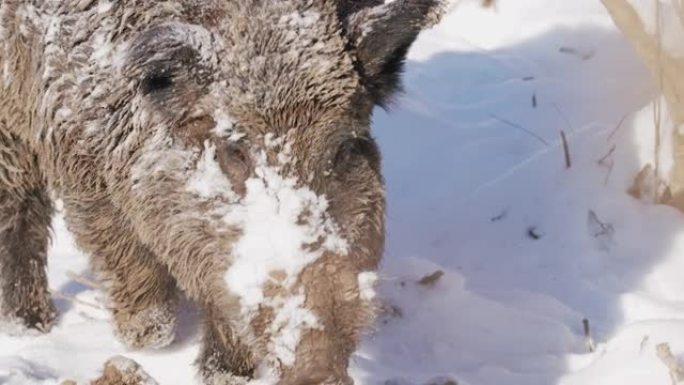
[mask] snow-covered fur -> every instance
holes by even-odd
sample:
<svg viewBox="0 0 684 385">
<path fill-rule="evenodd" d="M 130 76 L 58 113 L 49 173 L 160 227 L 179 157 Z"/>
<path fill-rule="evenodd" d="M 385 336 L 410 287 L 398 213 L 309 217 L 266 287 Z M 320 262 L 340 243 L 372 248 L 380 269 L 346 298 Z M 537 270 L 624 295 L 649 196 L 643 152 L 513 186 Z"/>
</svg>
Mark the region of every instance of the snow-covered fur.
<svg viewBox="0 0 684 385">
<path fill-rule="evenodd" d="M 132 360 L 122 356 L 117 356 L 110 359 L 105 363 L 102 376 L 89 383 L 92 385 L 159 385 L 156 381 L 149 376 L 139 364 Z"/>
<path fill-rule="evenodd" d="M 159 346 L 172 341 L 176 286 L 199 303 L 205 312 L 205 337 L 199 365 L 207 383 L 243 381 L 256 377 L 286 384 L 350 384 L 346 368 L 360 331 L 372 316 L 366 278 L 377 269 L 384 242 L 384 198 L 378 149 L 369 132 L 372 107 L 385 104 L 399 86 L 399 76 L 406 52 L 422 28 L 434 22 L 444 6 L 437 0 L 398 0 L 384 5 L 382 1 L 284 0 L 120 0 L 0 0 L 0 308 L 5 318 L 19 320 L 29 327 L 48 330 L 54 319 L 44 272 L 51 206 L 48 189 L 63 201 L 68 226 L 107 286 L 118 333 L 131 347 Z"/>
</svg>

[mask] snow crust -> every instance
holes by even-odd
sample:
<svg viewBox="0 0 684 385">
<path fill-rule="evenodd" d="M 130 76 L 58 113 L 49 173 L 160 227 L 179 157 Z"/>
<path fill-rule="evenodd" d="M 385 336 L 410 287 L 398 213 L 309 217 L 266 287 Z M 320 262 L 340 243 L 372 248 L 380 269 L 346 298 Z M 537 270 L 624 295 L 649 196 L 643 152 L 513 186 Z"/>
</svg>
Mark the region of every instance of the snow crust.
<svg viewBox="0 0 684 385">
<path fill-rule="evenodd" d="M 346 254 L 347 243 L 338 235 L 335 225 L 326 215 L 328 203 L 325 197 L 319 196 L 306 187 L 298 187 L 296 179 L 283 177 L 277 167 L 269 166 L 266 162 L 266 156 L 263 152 L 257 159 L 256 177 L 248 179 L 246 183 L 247 192 L 240 205 L 226 215 L 225 220 L 229 223 L 238 225 L 243 234 L 233 247 L 234 260 L 226 275 L 226 281 L 230 290 L 240 296 L 244 312 L 253 312 L 264 299 L 262 287 L 267 281 L 275 279 L 270 275 L 275 272 L 284 272 L 284 278 L 276 283 L 288 289 L 296 283 L 297 278 L 302 269 L 314 261 L 326 251 Z M 314 246 L 322 241 L 321 247 Z"/>
<path fill-rule="evenodd" d="M 358 275 L 358 283 L 360 295 L 361 299 L 365 301 L 369 301 L 373 300 L 376 296 L 375 287 L 378 277 L 376 272 L 363 272 Z"/>
<path fill-rule="evenodd" d="M 214 113 L 214 120 L 216 121 L 216 125 L 212 131 L 212 133 L 218 137 L 226 137 L 231 136 L 230 139 L 234 141 L 239 139 L 239 134 L 233 130 L 234 126 L 234 122 L 233 118 L 228 115 L 223 111 L 221 109 L 217 109 Z"/>
<path fill-rule="evenodd" d="M 107 13 L 111 10 L 114 5 L 114 3 L 110 1 L 100 1 L 97 8 L 98 13 L 102 14 Z"/>
<path fill-rule="evenodd" d="M 307 329 L 321 328 L 316 315 L 304 307 L 305 297 L 302 290 L 297 295 L 293 295 L 283 298 L 276 298 L 270 301 L 268 305 L 277 309 L 277 312 L 272 322 L 269 326 L 269 333 L 272 337 L 268 344 L 269 351 L 272 355 L 271 359 L 276 359 L 285 366 L 292 366 L 295 362 L 295 351 L 299 343 L 302 332 Z"/>
<path fill-rule="evenodd" d="M 290 146 L 286 139 L 267 136 L 265 140 L 266 146 L 280 148 L 278 165 L 269 165 L 264 151 L 254 155 L 256 161 L 255 176 L 246 180 L 246 193 L 237 206 L 232 207 L 223 219 L 227 223 L 241 229 L 242 235 L 232 248 L 232 263 L 225 275 L 225 281 L 230 291 L 240 298 L 242 315 L 250 319 L 265 307 L 273 308 L 275 315 L 269 329 L 268 354 L 265 361 L 290 366 L 295 362 L 294 353 L 304 329 L 323 327 L 318 322 L 315 314 L 304 307 L 305 295 L 302 287 L 296 287 L 299 275 L 305 267 L 314 262 L 327 251 L 341 257 L 346 256 L 348 244 L 339 236 L 337 227 L 327 215 L 328 202 L 292 177 L 283 176 L 282 166 L 291 161 Z M 276 295 L 265 295 L 264 290 L 267 283 L 279 288 Z M 277 373 L 269 373 L 270 377 L 277 378 Z"/>
<path fill-rule="evenodd" d="M 222 171 L 216 159 L 216 146 L 207 140 L 204 144 L 204 149 L 195 169 L 190 176 L 186 186 L 187 190 L 196 194 L 204 198 L 214 198 L 221 197 L 233 201 L 238 200 L 237 196 L 233 190 L 231 182 Z"/>
</svg>

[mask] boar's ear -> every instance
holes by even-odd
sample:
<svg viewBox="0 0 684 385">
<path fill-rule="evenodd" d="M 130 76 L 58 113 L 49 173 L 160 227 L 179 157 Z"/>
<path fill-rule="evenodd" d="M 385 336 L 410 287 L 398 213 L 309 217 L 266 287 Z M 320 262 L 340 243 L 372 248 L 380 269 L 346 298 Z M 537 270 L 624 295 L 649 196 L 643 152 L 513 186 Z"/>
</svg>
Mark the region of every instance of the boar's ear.
<svg viewBox="0 0 684 385">
<path fill-rule="evenodd" d="M 351 45 L 356 54 L 357 60 L 357 68 L 375 103 L 384 107 L 393 93 L 400 89 L 400 77 L 407 52 L 421 30 L 437 23 L 445 8 L 445 0 L 395 0 L 386 4 L 362 8 L 343 17 L 346 31 Z"/>
</svg>

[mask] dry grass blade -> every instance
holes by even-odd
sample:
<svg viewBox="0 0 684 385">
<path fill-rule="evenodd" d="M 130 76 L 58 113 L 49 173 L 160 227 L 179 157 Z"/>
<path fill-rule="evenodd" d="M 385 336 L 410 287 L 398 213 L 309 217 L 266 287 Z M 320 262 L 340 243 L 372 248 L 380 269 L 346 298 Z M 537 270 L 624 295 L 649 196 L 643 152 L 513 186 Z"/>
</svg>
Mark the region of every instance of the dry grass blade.
<svg viewBox="0 0 684 385">
<path fill-rule="evenodd" d="M 669 344 L 665 343 L 662 343 L 656 346 L 656 353 L 658 357 L 669 370 L 670 376 L 672 380 L 672 384 L 675 385 L 684 382 L 684 369 L 679 363 L 672 353 Z"/>
<path fill-rule="evenodd" d="M 614 136 L 620 129 L 623 125 L 625 121 L 631 114 L 632 113 L 626 113 L 626 114 L 622 116 L 622 117 L 618 123 L 611 132 L 608 136 L 606 140 L 611 140 Z"/>
<path fill-rule="evenodd" d="M 684 68 L 684 60 L 668 51 L 663 49 L 662 34 L 664 32 L 662 16 L 669 17 L 661 9 L 661 2 L 655 1 L 655 33 L 650 31 L 640 11 L 631 3 L 627 0 L 601 0 L 615 24 L 631 44 L 651 72 L 662 92 L 670 117 L 673 126 L 678 127 L 684 124 Z M 673 166 L 667 177 L 672 194 L 679 197 L 684 191 L 684 135 L 671 135 L 674 162 Z M 654 150 L 658 162 L 660 134 L 659 124 L 660 106 L 656 105 L 654 109 L 654 121 L 656 128 L 656 142 Z M 684 27 L 684 3 L 680 0 L 669 2 L 674 5 L 677 16 Z M 660 175 L 659 164 L 655 163 L 656 174 Z"/>
<path fill-rule="evenodd" d="M 104 306 L 79 299 L 73 296 L 67 295 L 57 291 L 52 291 L 51 293 L 54 298 L 60 299 L 68 301 L 86 306 L 99 310 L 105 310 L 106 308 Z"/>
<path fill-rule="evenodd" d="M 571 165 L 571 160 L 568 141 L 565 132 L 561 129 L 560 133 L 562 145 L 564 153 L 564 156 L 566 169 L 570 169 L 572 164 Z"/>
<path fill-rule="evenodd" d="M 588 351 L 590 352 L 594 352 L 596 348 L 595 343 L 591 335 L 591 333 L 590 324 L 588 319 L 583 319 L 583 325 L 585 341 L 585 345 Z"/>
<path fill-rule="evenodd" d="M 550 143 L 543 139 L 542 137 L 528 129 L 518 124 L 498 116 L 494 114 L 490 114 L 490 117 L 502 123 L 511 127 L 516 128 L 522 131 L 535 139 L 547 147 L 550 147 Z"/>
</svg>

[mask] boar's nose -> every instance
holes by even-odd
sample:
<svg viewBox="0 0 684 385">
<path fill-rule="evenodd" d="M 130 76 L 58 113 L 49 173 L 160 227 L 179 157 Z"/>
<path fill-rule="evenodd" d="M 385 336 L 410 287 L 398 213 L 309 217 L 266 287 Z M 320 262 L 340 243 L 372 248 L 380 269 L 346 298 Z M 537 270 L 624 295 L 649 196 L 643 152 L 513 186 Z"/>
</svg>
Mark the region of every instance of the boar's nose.
<svg viewBox="0 0 684 385">
<path fill-rule="evenodd" d="M 243 197 L 246 192 L 246 182 L 253 170 L 253 162 L 248 149 L 244 143 L 229 141 L 223 141 L 216 146 L 216 152 L 219 165 L 223 173 L 228 177 L 231 182 L 234 192 Z"/>
</svg>

